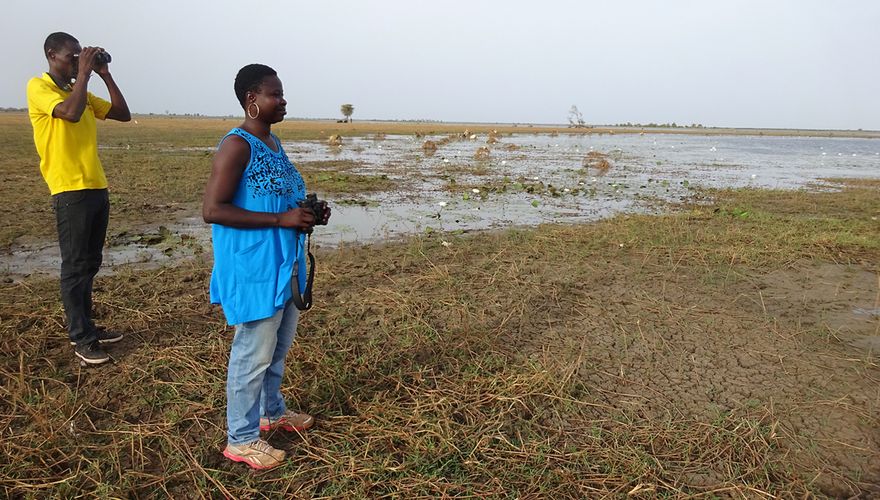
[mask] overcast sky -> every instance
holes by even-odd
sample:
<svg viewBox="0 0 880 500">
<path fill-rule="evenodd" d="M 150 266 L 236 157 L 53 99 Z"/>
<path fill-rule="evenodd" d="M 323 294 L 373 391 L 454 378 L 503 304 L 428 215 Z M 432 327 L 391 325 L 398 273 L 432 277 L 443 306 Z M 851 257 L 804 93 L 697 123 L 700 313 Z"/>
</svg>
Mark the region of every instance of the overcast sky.
<svg viewBox="0 0 880 500">
<path fill-rule="evenodd" d="M 41 46 L 48 32 L 67 31 L 86 45 L 103 45 L 113 56 L 112 71 L 134 113 L 242 114 L 232 89 L 235 72 L 246 63 L 259 62 L 275 67 L 285 86 L 289 117 L 337 118 L 342 102 L 355 105 L 354 119 L 425 119 L 449 121 L 565 123 L 571 106 L 577 105 L 587 123 L 699 123 L 709 126 L 862 129 L 880 129 L 880 1 L 876 0 L 665 0 L 573 1 L 555 0 L 445 0 L 430 2 L 395 0 L 276 1 L 96 0 L 40 1 L 2 0 L 2 45 L 7 55 L 0 84 L 0 107 L 25 107 L 25 81 L 47 69 Z M 98 95 L 107 96 L 100 79 L 92 79 L 90 89 Z"/>
</svg>

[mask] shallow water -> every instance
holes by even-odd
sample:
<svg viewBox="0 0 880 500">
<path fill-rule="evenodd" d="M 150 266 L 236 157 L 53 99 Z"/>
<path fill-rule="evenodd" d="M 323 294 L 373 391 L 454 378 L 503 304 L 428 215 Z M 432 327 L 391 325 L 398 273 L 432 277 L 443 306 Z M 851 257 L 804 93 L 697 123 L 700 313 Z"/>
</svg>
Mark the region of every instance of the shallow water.
<svg viewBox="0 0 880 500">
<path fill-rule="evenodd" d="M 329 159 L 348 160 L 361 164 L 354 172 L 388 176 L 405 184 L 397 191 L 358 196 L 367 206 L 335 205 L 330 227 L 316 229 L 316 239 L 328 245 L 346 241 L 368 242 L 399 234 L 409 234 L 430 230 L 469 230 L 515 225 L 533 225 L 545 222 L 594 220 L 622 212 L 649 212 L 655 210 L 657 200 L 676 201 L 688 198 L 694 187 L 715 187 L 798 188 L 828 177 L 870 178 L 880 176 L 880 141 L 871 139 L 743 136 L 644 135 L 524 135 L 504 136 L 501 142 L 491 147 L 489 160 L 475 161 L 474 154 L 487 137 L 449 142 L 432 155 L 425 155 L 420 147 L 424 139 L 442 139 L 438 137 L 387 136 L 384 140 L 352 138 L 340 149 L 317 142 L 286 143 L 285 147 L 294 161 L 310 162 Z M 603 175 L 593 168 L 583 169 L 583 159 L 591 151 L 607 153 L 613 166 Z M 509 188 L 518 183 L 552 185 L 557 194 L 532 194 L 514 188 L 501 193 L 490 190 L 506 183 Z M 467 173 L 477 167 L 484 175 Z M 474 186 L 482 192 L 473 194 Z"/>
<path fill-rule="evenodd" d="M 745 187 L 795 189 L 830 177 L 880 178 L 880 140 L 852 138 L 675 135 L 667 134 L 623 135 L 547 135 L 519 134 L 501 137 L 486 160 L 474 160 L 476 149 L 487 145 L 485 135 L 443 144 L 436 153 L 427 156 L 420 147 L 426 139 L 440 141 L 443 137 L 388 136 L 384 138 L 346 138 L 343 147 L 331 147 L 319 141 L 288 142 L 283 145 L 294 163 L 345 159 L 357 164 L 352 173 L 387 176 L 400 183 L 395 191 L 327 198 L 334 210 L 329 226 L 316 228 L 313 238 L 317 245 L 331 246 L 346 242 L 368 243 L 413 234 L 435 231 L 466 231 L 551 222 L 573 222 L 595 220 L 623 212 L 653 212 L 663 205 L 656 202 L 687 200 L 694 187 Z M 159 265 L 192 255 L 195 247 L 210 248 L 210 229 L 196 216 L 168 223 L 161 244 L 125 241 L 106 248 L 104 273 L 121 264 Z M 4 260 L 3 271 L 13 274 L 57 273 L 61 262 L 55 243 L 14 249 Z M 584 166 L 584 158 L 591 150 L 607 154 L 612 166 L 605 173 Z"/>
</svg>

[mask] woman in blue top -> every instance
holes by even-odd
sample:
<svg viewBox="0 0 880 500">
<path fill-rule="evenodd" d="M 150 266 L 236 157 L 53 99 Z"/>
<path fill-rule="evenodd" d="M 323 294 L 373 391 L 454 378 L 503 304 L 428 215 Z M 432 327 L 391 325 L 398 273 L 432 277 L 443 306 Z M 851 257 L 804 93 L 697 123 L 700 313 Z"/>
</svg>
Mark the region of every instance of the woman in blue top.
<svg viewBox="0 0 880 500">
<path fill-rule="evenodd" d="M 274 448 L 260 438 L 260 431 L 278 428 L 290 431 L 303 431 L 315 423 L 312 416 L 287 410 L 280 389 L 285 357 L 296 333 L 298 310 L 291 301 L 293 279 L 298 279 L 300 291 L 305 288 L 305 233 L 315 225 L 315 213 L 297 206 L 297 201 L 305 198 L 304 180 L 283 151 L 279 140 L 271 131 L 271 125 L 283 120 L 287 110 L 282 84 L 275 71 L 267 66 L 252 64 L 241 68 L 235 79 L 235 93 L 246 114 L 244 122 L 223 138 L 214 159 L 203 202 L 203 218 L 212 225 L 214 264 L 210 288 L 211 303 L 221 304 L 228 323 L 235 326 L 229 362 L 227 384 L 227 445 L 223 453 L 226 457 L 258 469 L 272 468 L 283 463 L 285 452 Z"/>
</svg>

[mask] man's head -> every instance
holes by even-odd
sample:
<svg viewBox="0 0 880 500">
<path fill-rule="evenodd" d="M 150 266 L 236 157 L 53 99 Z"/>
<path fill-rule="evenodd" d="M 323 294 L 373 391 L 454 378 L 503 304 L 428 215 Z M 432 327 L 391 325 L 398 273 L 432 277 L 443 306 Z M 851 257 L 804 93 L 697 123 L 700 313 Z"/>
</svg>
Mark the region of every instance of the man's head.
<svg viewBox="0 0 880 500">
<path fill-rule="evenodd" d="M 49 35 L 44 42 L 44 52 L 49 64 L 50 73 L 66 82 L 72 79 L 76 76 L 78 62 L 77 57 L 82 49 L 77 39 L 68 33 L 60 32 L 56 32 Z"/>
</svg>

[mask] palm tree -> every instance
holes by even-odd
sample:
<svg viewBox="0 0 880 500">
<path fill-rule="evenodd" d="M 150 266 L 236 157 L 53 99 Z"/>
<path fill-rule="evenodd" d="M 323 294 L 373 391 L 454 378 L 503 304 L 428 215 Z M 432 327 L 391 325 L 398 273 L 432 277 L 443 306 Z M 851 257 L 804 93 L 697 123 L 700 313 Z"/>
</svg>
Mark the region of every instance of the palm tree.
<svg viewBox="0 0 880 500">
<path fill-rule="evenodd" d="M 341 112 L 349 123 L 351 122 L 351 114 L 352 116 L 354 110 L 354 106 L 351 104 L 343 104 L 341 107 Z"/>
</svg>

